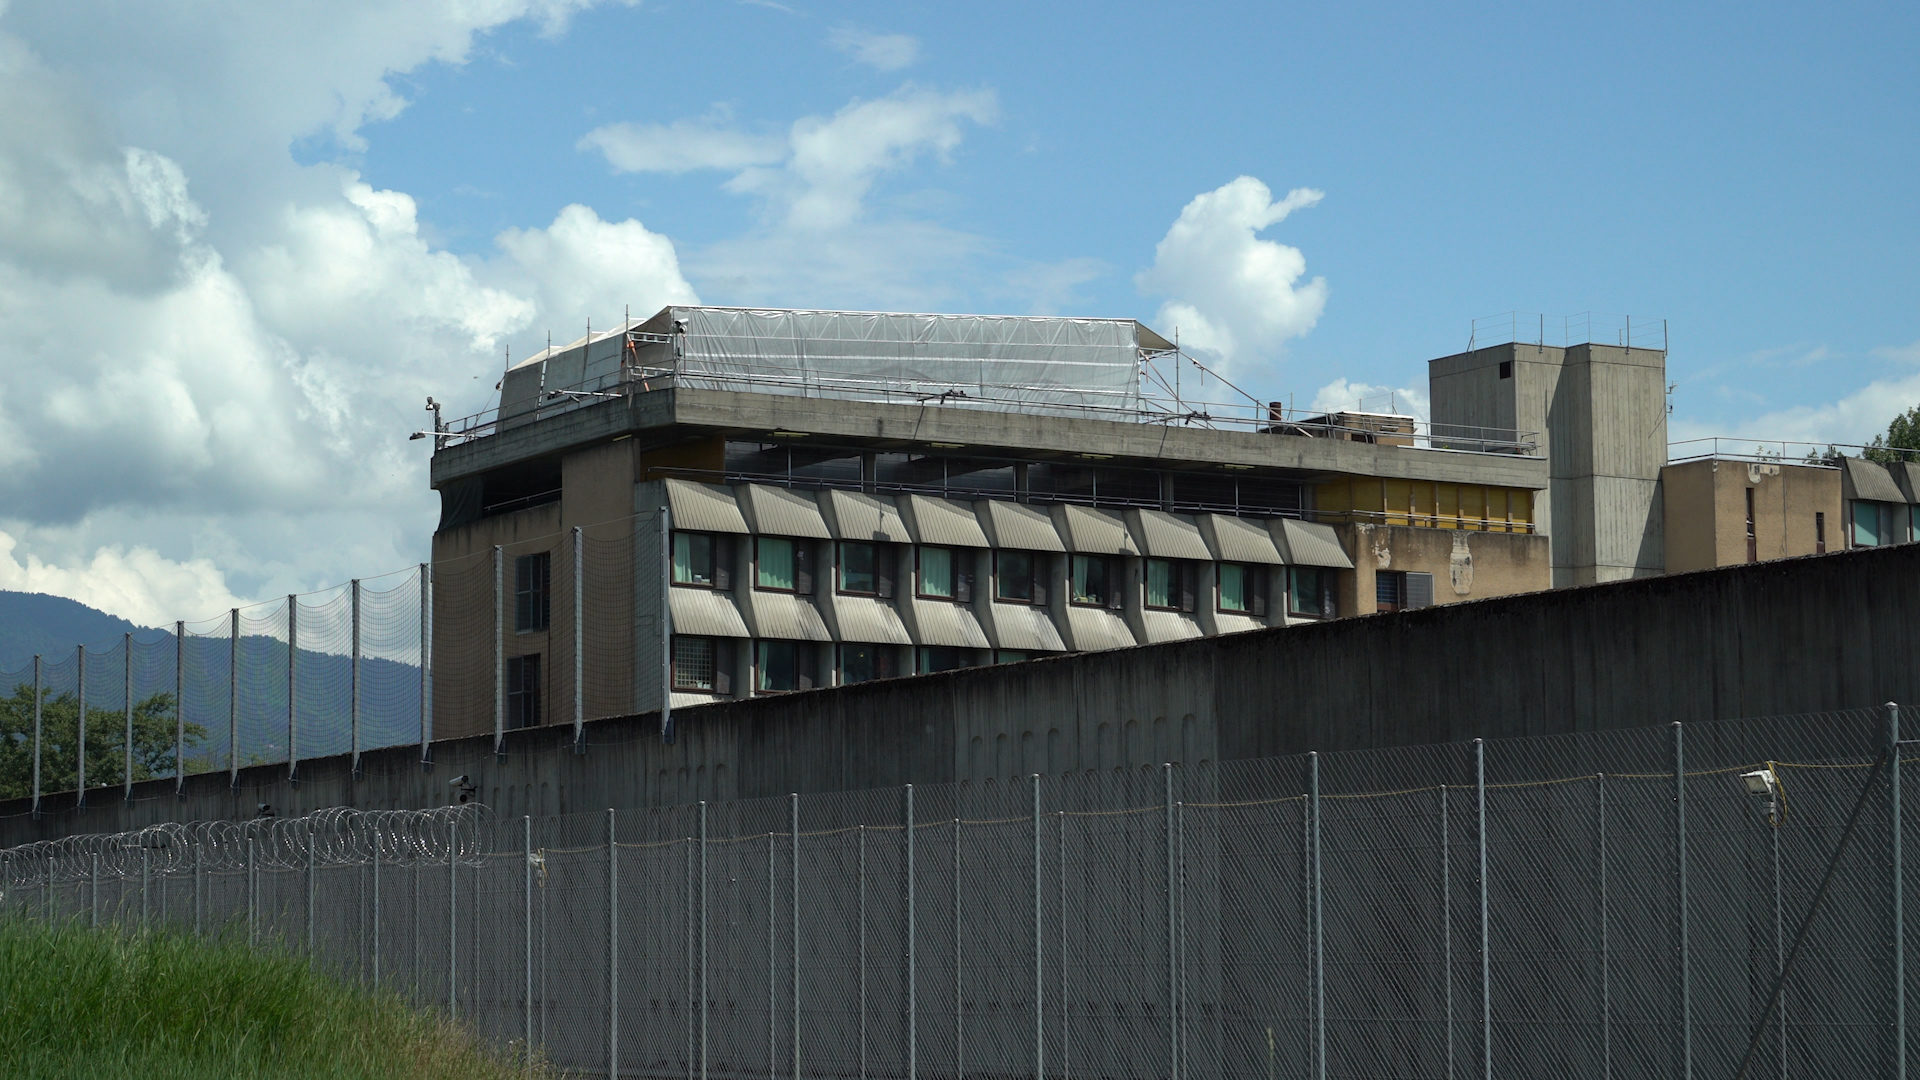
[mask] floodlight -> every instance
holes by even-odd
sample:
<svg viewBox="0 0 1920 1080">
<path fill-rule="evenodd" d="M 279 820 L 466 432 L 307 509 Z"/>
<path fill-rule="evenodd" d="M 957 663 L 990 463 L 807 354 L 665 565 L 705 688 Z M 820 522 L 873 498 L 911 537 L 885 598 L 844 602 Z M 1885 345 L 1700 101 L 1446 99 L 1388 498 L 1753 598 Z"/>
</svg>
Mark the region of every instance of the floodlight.
<svg viewBox="0 0 1920 1080">
<path fill-rule="evenodd" d="M 1764 768 L 1740 774 L 1747 793 L 1751 795 L 1771 800 L 1774 796 L 1776 781 L 1771 769 Z"/>
</svg>

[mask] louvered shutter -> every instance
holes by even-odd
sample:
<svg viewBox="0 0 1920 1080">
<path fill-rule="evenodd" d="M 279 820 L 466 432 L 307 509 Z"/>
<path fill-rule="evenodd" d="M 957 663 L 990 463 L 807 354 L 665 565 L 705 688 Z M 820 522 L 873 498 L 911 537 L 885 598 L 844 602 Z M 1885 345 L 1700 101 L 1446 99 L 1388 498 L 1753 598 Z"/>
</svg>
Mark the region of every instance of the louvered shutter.
<svg viewBox="0 0 1920 1080">
<path fill-rule="evenodd" d="M 1417 572 L 1408 572 L 1405 577 L 1406 589 L 1406 607 L 1410 609 L 1430 607 L 1433 603 L 1433 577 L 1431 573 Z"/>
</svg>

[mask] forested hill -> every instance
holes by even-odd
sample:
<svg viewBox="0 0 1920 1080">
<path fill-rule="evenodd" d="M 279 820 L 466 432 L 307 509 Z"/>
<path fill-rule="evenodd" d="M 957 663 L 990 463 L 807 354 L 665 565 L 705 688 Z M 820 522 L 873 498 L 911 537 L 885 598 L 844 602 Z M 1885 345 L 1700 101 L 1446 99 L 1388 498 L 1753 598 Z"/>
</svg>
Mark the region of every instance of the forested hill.
<svg viewBox="0 0 1920 1080">
<path fill-rule="evenodd" d="M 50 661 L 71 655 L 76 645 L 86 644 L 90 648 L 111 646 L 119 642 L 124 634 L 140 630 L 135 624 L 66 598 L 36 593 L 0 590 L 0 672 L 14 671 L 30 664 L 36 653 Z"/>
</svg>

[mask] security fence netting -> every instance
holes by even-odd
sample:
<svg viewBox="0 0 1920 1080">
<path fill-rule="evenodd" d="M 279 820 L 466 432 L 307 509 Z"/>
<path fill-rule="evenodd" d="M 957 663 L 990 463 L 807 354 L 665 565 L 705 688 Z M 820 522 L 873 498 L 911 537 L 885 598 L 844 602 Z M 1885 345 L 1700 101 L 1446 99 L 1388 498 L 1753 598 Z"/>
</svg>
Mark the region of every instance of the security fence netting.
<svg viewBox="0 0 1920 1080">
<path fill-rule="evenodd" d="M 1901 794 L 1919 776 L 1920 747 L 1901 749 L 1898 707 L 1580 734 L 532 818 L 504 819 L 477 805 L 174 825 L 28 845 L 3 852 L 8 912 L 112 926 L 166 925 L 303 950 L 331 972 L 403 993 L 572 1074 L 640 1077 L 1247 1077 L 1690 1076 L 1703 1078 L 1899 1076 L 1919 1047 L 1904 1018 L 1917 978 L 1905 959 L 1909 849 L 1920 836 L 1920 815 Z"/>
</svg>

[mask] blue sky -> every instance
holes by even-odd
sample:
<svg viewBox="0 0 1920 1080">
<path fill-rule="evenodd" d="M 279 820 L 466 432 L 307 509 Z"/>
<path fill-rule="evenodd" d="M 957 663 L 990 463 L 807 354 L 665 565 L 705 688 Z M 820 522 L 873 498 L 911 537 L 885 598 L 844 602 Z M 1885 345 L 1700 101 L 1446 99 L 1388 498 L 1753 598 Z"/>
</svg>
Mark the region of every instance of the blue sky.
<svg viewBox="0 0 1920 1080">
<path fill-rule="evenodd" d="M 435 511 L 420 444 L 403 441 L 429 392 L 465 411 L 483 407 L 500 359 L 669 302 L 1133 316 L 1173 333 L 1261 397 L 1336 404 L 1395 391 L 1402 407 L 1423 409 L 1424 360 L 1465 346 L 1472 317 L 1507 311 L 1622 313 L 1671 328 L 1672 435 L 1863 441 L 1920 396 L 1920 221 L 1913 195 L 1920 157 L 1920 18 L 1911 7 L 1502 6 L 980 5 L 502 0 L 463 4 L 171 5 L 135 21 L 104 0 L 0 3 L 0 329 L 1 586 L 63 593 L 144 621 L 203 616 L 234 602 L 379 572 L 423 558 Z"/>
</svg>

